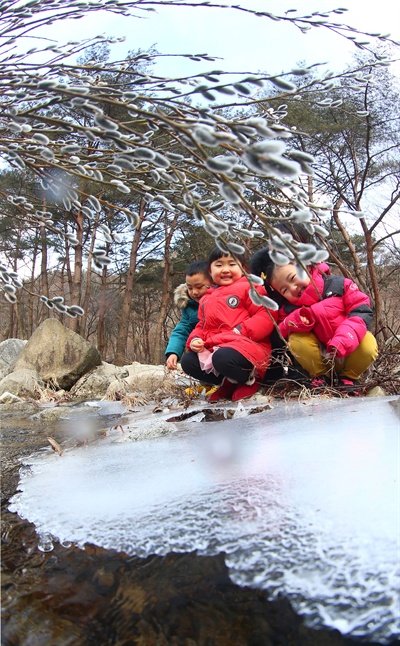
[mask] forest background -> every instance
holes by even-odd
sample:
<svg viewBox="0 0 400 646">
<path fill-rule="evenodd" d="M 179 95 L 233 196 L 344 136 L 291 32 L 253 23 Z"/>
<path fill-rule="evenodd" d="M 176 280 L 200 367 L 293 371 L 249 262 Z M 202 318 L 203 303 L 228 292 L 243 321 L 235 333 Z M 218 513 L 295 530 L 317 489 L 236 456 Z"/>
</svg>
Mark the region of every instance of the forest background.
<svg viewBox="0 0 400 646">
<path fill-rule="evenodd" d="M 397 60 L 399 43 L 383 32 L 363 34 L 343 22 L 344 8 L 301 15 L 291 8 L 276 14 L 248 7 L 247 11 L 266 21 L 287 22 L 287 28 L 306 32 L 321 28 L 353 43 L 355 52 L 350 65 L 333 72 L 320 65 L 301 63 L 287 72 L 225 73 L 211 55 L 188 53 L 181 58 L 211 66 L 195 75 L 160 75 L 156 62 L 165 56 L 152 46 L 147 50 L 132 50 L 118 62 L 112 56 L 112 47 L 122 39 L 103 36 L 65 43 L 46 40 L 31 41 L 39 28 L 61 26 L 66 19 L 82 18 L 104 8 L 123 19 L 158 6 L 188 6 L 195 12 L 207 3 L 134 1 L 68 2 L 61 0 L 17 2 L 6 0 L 0 8 L 1 75 L 0 122 L 1 133 L 0 219 L 0 286 L 4 297 L 0 302 L 1 339 L 29 337 L 45 318 L 55 317 L 97 346 L 103 359 L 120 365 L 136 361 L 153 364 L 164 363 L 164 351 L 170 332 L 181 316 L 173 302 L 173 289 L 184 280 L 184 268 L 194 260 L 206 258 L 215 242 L 236 253 L 245 248 L 250 254 L 269 243 L 273 254 L 294 260 L 300 265 L 328 258 L 334 272 L 353 277 L 371 299 L 375 314 L 373 329 L 381 348 L 400 336 L 398 279 L 400 262 L 399 227 L 400 168 L 399 79 L 390 63 Z M 282 221 L 303 224 L 310 238 L 302 247 L 283 237 L 273 226 Z M 208 2 L 210 14 L 218 3 Z"/>
</svg>

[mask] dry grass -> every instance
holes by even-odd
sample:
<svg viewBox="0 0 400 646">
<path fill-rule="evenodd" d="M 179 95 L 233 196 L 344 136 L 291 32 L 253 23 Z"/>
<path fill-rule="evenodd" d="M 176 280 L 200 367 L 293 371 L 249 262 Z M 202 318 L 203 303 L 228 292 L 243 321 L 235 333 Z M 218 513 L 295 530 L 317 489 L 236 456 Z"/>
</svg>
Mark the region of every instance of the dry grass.
<svg viewBox="0 0 400 646">
<path fill-rule="evenodd" d="M 400 346 L 386 349 L 380 352 L 378 358 L 370 368 L 357 383 L 357 391 L 359 395 L 364 396 L 375 387 L 379 386 L 384 390 L 387 395 L 396 395 L 400 394 Z M 334 385 L 325 387 L 323 391 L 317 391 L 310 389 L 309 383 L 288 379 L 280 379 L 276 383 L 264 388 L 264 393 L 272 397 L 280 399 L 308 399 L 313 396 L 338 397 L 349 397 L 351 393 L 335 388 Z"/>
<path fill-rule="evenodd" d="M 38 385 L 36 391 L 39 396 L 36 402 L 40 404 L 52 403 L 59 404 L 65 402 L 71 401 L 72 397 L 69 393 L 64 390 L 57 389 L 57 385 L 51 385 L 45 388 L 40 388 Z"/>
<path fill-rule="evenodd" d="M 396 346 L 390 347 L 381 351 L 377 359 L 371 367 L 362 386 L 365 389 L 369 390 L 375 386 L 379 386 L 385 390 L 388 395 L 396 395 L 400 394 L 400 343 Z"/>
</svg>

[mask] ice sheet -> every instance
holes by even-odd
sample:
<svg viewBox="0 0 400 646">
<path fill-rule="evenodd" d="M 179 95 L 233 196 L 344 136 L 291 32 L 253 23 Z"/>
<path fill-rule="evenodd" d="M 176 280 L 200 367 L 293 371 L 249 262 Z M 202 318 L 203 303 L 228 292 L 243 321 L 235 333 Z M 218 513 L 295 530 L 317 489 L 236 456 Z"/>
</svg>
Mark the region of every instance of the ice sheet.
<svg viewBox="0 0 400 646">
<path fill-rule="evenodd" d="M 118 430 L 93 444 L 65 452 L 61 457 L 49 450 L 32 457 L 21 470 L 20 493 L 15 496 L 10 508 L 37 525 L 42 549 L 51 549 L 51 540 L 70 541 L 83 545 L 87 542 L 141 556 L 198 550 L 199 555 L 224 552 L 233 582 L 269 590 L 272 595 L 285 594 L 310 625 L 335 627 L 345 634 L 378 640 L 383 644 L 400 634 L 400 432 L 399 399 L 391 397 L 281 403 L 262 413 L 214 423 L 187 422 L 171 425 L 171 435 L 165 435 L 165 418 L 154 416 L 146 425 L 160 426 L 160 437 L 129 442 Z"/>
</svg>

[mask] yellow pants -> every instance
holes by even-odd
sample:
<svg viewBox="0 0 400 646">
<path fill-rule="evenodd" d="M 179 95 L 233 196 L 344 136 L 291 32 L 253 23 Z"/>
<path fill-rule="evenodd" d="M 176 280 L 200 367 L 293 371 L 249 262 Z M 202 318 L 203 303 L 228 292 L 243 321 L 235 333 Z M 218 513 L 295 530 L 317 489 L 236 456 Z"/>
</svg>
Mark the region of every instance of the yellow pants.
<svg viewBox="0 0 400 646">
<path fill-rule="evenodd" d="M 323 347 L 318 340 L 314 333 L 293 333 L 289 335 L 288 346 L 291 353 L 304 369 L 313 377 L 327 374 L 332 367 L 332 360 L 323 356 Z M 367 332 L 364 338 L 354 352 L 343 358 L 334 360 L 334 367 L 337 375 L 354 380 L 358 379 L 361 375 L 371 364 L 378 357 L 378 351 L 376 339 L 370 332 Z"/>
</svg>

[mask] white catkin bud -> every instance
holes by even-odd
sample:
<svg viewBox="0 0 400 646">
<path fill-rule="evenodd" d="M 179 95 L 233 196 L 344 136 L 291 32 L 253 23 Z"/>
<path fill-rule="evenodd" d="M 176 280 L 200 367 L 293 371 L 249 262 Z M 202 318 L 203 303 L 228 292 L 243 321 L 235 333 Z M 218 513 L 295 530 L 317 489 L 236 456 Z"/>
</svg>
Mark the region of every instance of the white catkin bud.
<svg viewBox="0 0 400 646">
<path fill-rule="evenodd" d="M 288 92 L 292 92 L 296 91 L 296 86 L 292 83 L 284 79 L 280 78 L 273 77 L 268 79 L 273 84 L 280 89 L 284 90 Z"/>
<path fill-rule="evenodd" d="M 312 218 L 312 214 L 310 211 L 306 210 L 302 210 L 300 211 L 295 211 L 290 214 L 289 218 L 295 222 L 298 223 L 310 222 Z"/>
<path fill-rule="evenodd" d="M 77 153 L 81 151 L 81 146 L 80 146 L 76 144 L 67 144 L 61 148 L 61 152 L 67 154 L 73 154 Z"/>
<path fill-rule="evenodd" d="M 275 250 L 279 251 L 286 252 L 287 247 L 285 244 L 278 236 L 272 235 L 270 241 L 271 247 Z"/>
<path fill-rule="evenodd" d="M 317 263 L 322 262 L 328 259 L 330 254 L 329 253 L 327 250 L 323 249 L 316 251 L 313 262 Z"/>
<path fill-rule="evenodd" d="M 232 186 L 225 183 L 221 183 L 218 187 L 220 193 L 222 197 L 228 201 L 233 204 L 239 204 L 241 201 L 241 196 L 235 192 L 233 186 L 239 190 L 240 190 L 240 186 L 236 184 Z"/>
<path fill-rule="evenodd" d="M 35 133 L 32 138 L 36 141 L 46 146 L 48 145 L 50 141 L 48 137 L 45 135 L 41 133 Z"/>
<path fill-rule="evenodd" d="M 17 299 L 15 295 L 5 292 L 4 291 L 4 296 L 7 301 L 11 304 L 15 304 L 17 301 Z"/>
<path fill-rule="evenodd" d="M 157 151 L 154 156 L 153 163 L 155 165 L 159 167 L 165 168 L 169 168 L 170 167 L 170 163 L 169 159 Z M 171 179 L 173 178 L 169 178 L 167 179 Z"/>
<path fill-rule="evenodd" d="M 262 278 L 261 277 L 254 274 L 250 274 L 248 277 L 251 283 L 252 283 L 255 285 L 264 285 L 264 282 Z"/>
<path fill-rule="evenodd" d="M 225 172 L 230 171 L 234 164 L 229 160 L 227 160 L 222 157 L 208 158 L 205 163 L 206 167 L 210 170 L 214 172 Z"/>
<path fill-rule="evenodd" d="M 279 307 L 277 303 L 268 297 L 263 295 L 260 295 L 254 287 L 251 287 L 249 291 L 250 298 L 252 302 L 256 305 L 265 307 L 268 309 L 277 310 Z"/>
<path fill-rule="evenodd" d="M 224 253 L 229 253 L 229 250 L 226 244 L 221 238 L 217 237 L 215 239 L 215 243 L 218 248 Z"/>
<path fill-rule="evenodd" d="M 54 303 L 55 308 L 58 312 L 63 313 L 67 312 L 67 306 L 64 305 L 60 303 Z"/>
<path fill-rule="evenodd" d="M 273 249 L 270 253 L 270 257 L 274 264 L 281 266 L 286 266 L 284 265 L 290 264 L 290 259 L 285 255 L 281 253 L 274 250 Z"/>
<path fill-rule="evenodd" d="M 47 148 L 42 148 L 40 151 L 40 156 L 47 161 L 51 161 L 53 160 L 55 156 L 53 151 L 51 149 Z"/>
<path fill-rule="evenodd" d="M 215 135 L 215 134 L 212 130 L 205 127 L 199 127 L 201 126 L 195 128 L 193 135 L 194 139 L 200 143 L 207 145 L 213 146 L 218 145 L 219 142 Z"/>
<path fill-rule="evenodd" d="M 94 123 L 100 128 L 107 131 L 114 131 L 118 130 L 118 124 L 115 123 L 100 114 L 96 114 L 94 118 Z"/>
<path fill-rule="evenodd" d="M 73 305 L 68 307 L 68 313 L 82 316 L 84 313 L 84 312 L 83 308 L 77 305 Z"/>
<path fill-rule="evenodd" d="M 307 277 L 307 273 L 303 267 L 301 265 L 297 264 L 295 266 L 297 275 L 300 280 L 305 280 Z"/>
<path fill-rule="evenodd" d="M 92 205 L 94 209 L 98 212 L 102 211 L 101 210 L 101 205 L 99 201 L 95 196 L 92 195 L 88 197 L 89 201 Z"/>
<path fill-rule="evenodd" d="M 128 223 L 130 224 L 132 228 L 137 228 L 140 222 L 140 220 L 137 214 L 133 213 L 126 212 L 125 215 L 126 218 Z"/>
<path fill-rule="evenodd" d="M 314 227 L 315 233 L 319 234 L 320 236 L 325 238 L 330 236 L 330 233 L 323 227 L 317 224 L 314 224 Z"/>
<path fill-rule="evenodd" d="M 309 162 L 312 163 L 314 162 L 315 158 L 311 155 L 302 151 L 296 150 L 287 150 L 287 155 L 296 160 Z"/>
<path fill-rule="evenodd" d="M 220 234 L 220 230 L 216 227 L 215 228 L 214 223 L 210 222 L 204 222 L 204 227 L 207 232 L 208 233 L 212 236 L 217 236 Z"/>
<path fill-rule="evenodd" d="M 232 253 L 241 255 L 245 253 L 245 248 L 241 245 L 237 244 L 233 242 L 227 242 L 227 245 L 229 249 Z"/>
<path fill-rule="evenodd" d="M 156 155 L 155 151 L 151 149 L 142 147 L 138 147 L 132 153 L 135 158 L 145 160 L 153 161 Z"/>
<path fill-rule="evenodd" d="M 316 249 L 312 250 L 298 253 L 297 258 L 306 264 L 311 263 L 309 262 L 314 262 L 315 260 L 316 253 L 318 253 Z"/>
<path fill-rule="evenodd" d="M 262 153 L 266 153 L 281 154 L 285 151 L 286 147 L 285 143 L 279 140 L 272 140 L 268 139 L 270 140 L 265 140 L 254 144 L 249 148 L 257 154 Z"/>
</svg>

